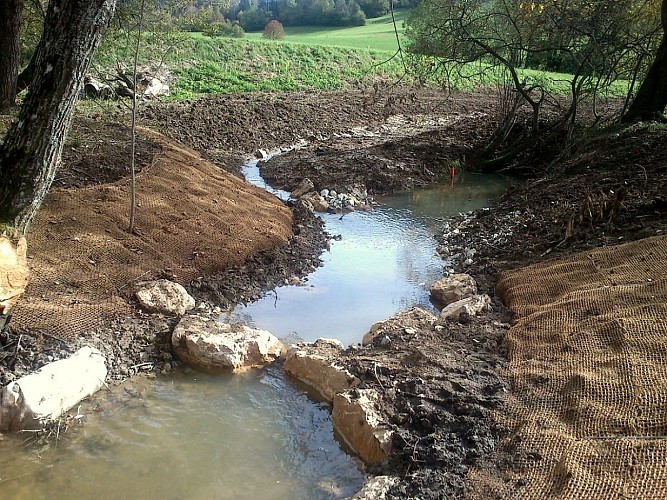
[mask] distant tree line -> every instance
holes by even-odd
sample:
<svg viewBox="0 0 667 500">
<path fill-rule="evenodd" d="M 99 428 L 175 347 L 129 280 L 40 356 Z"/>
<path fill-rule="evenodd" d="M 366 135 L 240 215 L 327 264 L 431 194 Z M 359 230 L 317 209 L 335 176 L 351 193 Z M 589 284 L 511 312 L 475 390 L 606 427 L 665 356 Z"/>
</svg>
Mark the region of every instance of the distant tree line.
<svg viewBox="0 0 667 500">
<path fill-rule="evenodd" d="M 363 26 L 368 18 L 374 18 L 387 14 L 390 9 L 390 0 L 229 0 L 225 1 L 213 0 L 195 0 L 175 13 L 180 17 L 198 20 L 190 23 L 189 27 L 198 31 L 206 31 L 205 26 L 208 22 L 238 24 L 246 31 L 261 31 L 272 20 L 276 20 L 285 26 Z M 414 7 L 420 0 L 399 0 L 394 2 L 394 8 Z"/>
</svg>

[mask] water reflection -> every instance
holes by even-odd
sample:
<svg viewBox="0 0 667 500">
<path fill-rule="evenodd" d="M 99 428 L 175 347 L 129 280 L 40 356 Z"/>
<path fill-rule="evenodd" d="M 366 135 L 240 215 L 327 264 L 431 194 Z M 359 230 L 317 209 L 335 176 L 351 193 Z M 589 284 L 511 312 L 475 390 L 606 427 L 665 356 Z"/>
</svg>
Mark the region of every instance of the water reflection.
<svg viewBox="0 0 667 500">
<path fill-rule="evenodd" d="M 222 319 L 233 321 L 243 320 L 271 332 L 280 337 L 296 334 L 299 338 L 311 341 L 321 337 L 335 337 L 348 344 L 357 342 L 373 323 L 416 305 L 432 309 L 428 294 L 428 286 L 442 275 L 443 262 L 435 253 L 437 245 L 434 234 L 441 226 L 443 219 L 456 214 L 487 206 L 507 189 L 509 181 L 501 177 L 468 174 L 458 180 L 453 188 L 445 185 L 403 194 L 382 197 L 378 199 L 380 206 L 370 212 L 355 212 L 344 215 L 323 214 L 328 233 L 341 236 L 340 241 L 333 241 L 329 252 L 323 255 L 323 266 L 308 277 L 306 286 L 284 286 L 255 303 L 239 307 Z M 254 171 L 251 177 L 262 179 Z"/>
</svg>

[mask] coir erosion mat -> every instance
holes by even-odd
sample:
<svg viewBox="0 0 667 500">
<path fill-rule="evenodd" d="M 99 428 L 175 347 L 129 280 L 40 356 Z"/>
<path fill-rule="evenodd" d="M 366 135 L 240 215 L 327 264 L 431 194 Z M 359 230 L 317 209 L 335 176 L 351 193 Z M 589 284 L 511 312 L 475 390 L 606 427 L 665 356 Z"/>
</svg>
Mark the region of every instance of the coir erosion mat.
<svg viewBox="0 0 667 500">
<path fill-rule="evenodd" d="M 501 274 L 497 289 L 516 316 L 516 322 L 506 337 L 511 360 L 506 375 L 512 390 L 502 414 L 496 415 L 511 432 L 501 448 L 509 457 L 509 480 L 500 485 L 488 472 L 472 471 L 471 476 L 474 491 L 500 497 L 533 499 L 560 498 L 612 499 L 631 498 L 667 498 L 667 236 L 660 236 L 622 245 L 605 248 Z"/>
<path fill-rule="evenodd" d="M 129 180 L 74 189 L 52 189 L 30 230 L 28 245 L 31 279 L 25 295 L 15 308 L 11 324 L 13 330 L 41 333 L 66 341 L 90 332 L 105 317 L 133 312 L 129 300 L 137 282 L 163 277 L 185 284 L 194 279 L 243 262 L 251 255 L 286 243 L 291 232 L 292 219 L 290 210 L 278 199 L 205 161 L 196 153 L 154 132 L 142 129 L 142 134 L 154 141 L 157 151 L 150 165 L 142 169 L 136 184 L 137 200 L 135 234 L 128 233 L 130 189 Z"/>
</svg>

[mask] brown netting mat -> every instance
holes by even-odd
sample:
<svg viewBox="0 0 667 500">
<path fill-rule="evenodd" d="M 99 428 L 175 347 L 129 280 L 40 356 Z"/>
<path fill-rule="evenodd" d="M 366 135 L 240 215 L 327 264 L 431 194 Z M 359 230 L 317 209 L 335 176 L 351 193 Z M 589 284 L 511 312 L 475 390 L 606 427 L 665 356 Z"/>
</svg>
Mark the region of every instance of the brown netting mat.
<svg viewBox="0 0 667 500">
<path fill-rule="evenodd" d="M 618 246 L 605 248 L 501 274 L 497 290 L 518 317 L 507 336 L 510 360 L 506 377 L 512 388 L 507 404 L 497 417 L 510 431 L 510 436 L 501 447 L 509 455 L 511 480 L 501 486 L 486 472 L 475 470 L 471 476 L 475 491 L 484 491 L 480 481 L 502 498 L 667 498 L 667 236 L 660 236 Z"/>
<path fill-rule="evenodd" d="M 128 180 L 77 189 L 52 189 L 31 228 L 28 244 L 31 280 L 25 295 L 15 308 L 11 326 L 15 329 L 47 334 L 66 341 L 89 331 L 105 317 L 132 312 L 128 299 L 138 281 L 167 277 L 183 284 L 231 265 L 239 264 L 255 253 L 285 244 L 291 232 L 291 211 L 276 198 L 205 161 L 196 153 L 153 132 L 142 130 L 159 147 L 149 167 L 145 167 L 137 178 L 137 195 L 136 234 L 128 234 L 130 188 Z"/>
</svg>

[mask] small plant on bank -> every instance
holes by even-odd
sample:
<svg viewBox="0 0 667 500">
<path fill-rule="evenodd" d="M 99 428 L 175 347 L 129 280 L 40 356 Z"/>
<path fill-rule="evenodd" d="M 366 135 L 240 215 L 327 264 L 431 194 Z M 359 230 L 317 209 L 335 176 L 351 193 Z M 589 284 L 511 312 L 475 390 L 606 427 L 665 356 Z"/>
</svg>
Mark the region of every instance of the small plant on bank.
<svg viewBox="0 0 667 500">
<path fill-rule="evenodd" d="M 284 39 L 285 34 L 283 25 L 277 20 L 271 20 L 265 27 L 263 33 L 263 37 L 267 39 L 274 40 L 280 40 Z"/>
</svg>

